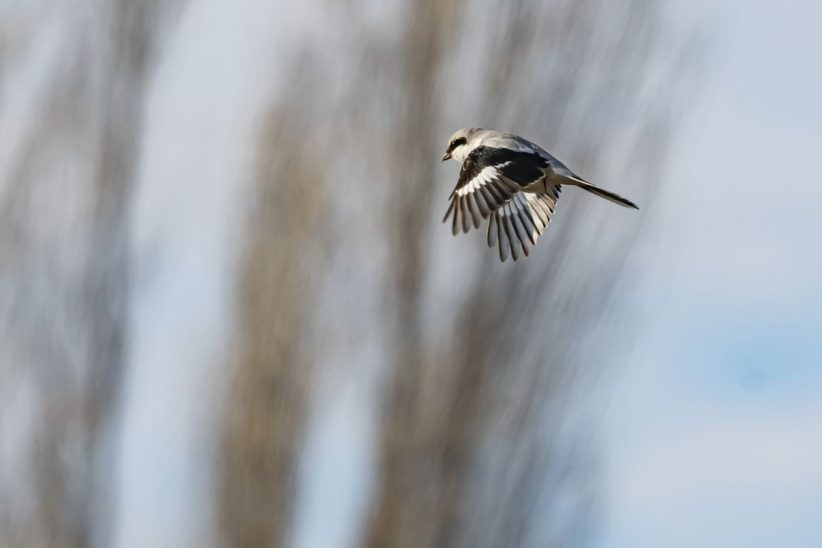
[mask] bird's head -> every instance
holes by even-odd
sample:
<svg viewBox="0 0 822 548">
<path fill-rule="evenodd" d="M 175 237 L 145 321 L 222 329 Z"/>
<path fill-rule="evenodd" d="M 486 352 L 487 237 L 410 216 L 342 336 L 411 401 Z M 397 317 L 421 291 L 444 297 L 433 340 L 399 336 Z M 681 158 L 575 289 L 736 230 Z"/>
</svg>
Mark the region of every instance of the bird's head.
<svg viewBox="0 0 822 548">
<path fill-rule="evenodd" d="M 442 159 L 443 162 L 452 158 L 460 162 L 464 162 L 468 155 L 477 145 L 471 141 L 482 130 L 479 128 L 463 128 L 454 133 L 449 139 L 446 152 Z"/>
</svg>

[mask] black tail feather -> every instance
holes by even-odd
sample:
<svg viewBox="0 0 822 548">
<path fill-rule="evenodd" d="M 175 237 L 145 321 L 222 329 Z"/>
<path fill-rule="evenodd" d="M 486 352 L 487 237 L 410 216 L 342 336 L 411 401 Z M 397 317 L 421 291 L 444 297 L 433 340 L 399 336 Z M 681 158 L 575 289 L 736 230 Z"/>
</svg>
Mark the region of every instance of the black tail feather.
<svg viewBox="0 0 822 548">
<path fill-rule="evenodd" d="M 566 184 L 574 185 L 600 197 L 624 207 L 636 209 L 640 209 L 637 205 L 631 201 L 615 193 L 596 186 L 581 179 L 570 177 L 565 177 L 563 182 Z"/>
</svg>

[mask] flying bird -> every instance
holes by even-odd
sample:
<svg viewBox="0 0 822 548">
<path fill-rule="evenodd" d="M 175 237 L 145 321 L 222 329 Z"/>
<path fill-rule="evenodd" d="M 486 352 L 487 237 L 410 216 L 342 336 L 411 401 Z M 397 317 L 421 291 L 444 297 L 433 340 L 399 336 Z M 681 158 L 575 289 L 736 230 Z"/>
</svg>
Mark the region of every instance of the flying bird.
<svg viewBox="0 0 822 548">
<path fill-rule="evenodd" d="M 562 185 L 576 186 L 624 207 L 639 209 L 634 203 L 614 193 L 595 186 L 574 173 L 553 156 L 534 143 L 514 134 L 478 128 L 463 128 L 451 135 L 443 161 L 453 159 L 462 163 L 459 179 L 449 198 L 450 205 L 442 222 L 446 222 L 451 217 L 453 234 L 457 235 L 460 229 L 466 234 L 473 227 L 479 229 L 482 220 L 488 219 L 487 241 L 490 248 L 498 244 L 500 258 L 504 263 L 510 254 L 516 262 L 521 250 L 527 256 L 548 225 L 554 213 Z"/>
</svg>

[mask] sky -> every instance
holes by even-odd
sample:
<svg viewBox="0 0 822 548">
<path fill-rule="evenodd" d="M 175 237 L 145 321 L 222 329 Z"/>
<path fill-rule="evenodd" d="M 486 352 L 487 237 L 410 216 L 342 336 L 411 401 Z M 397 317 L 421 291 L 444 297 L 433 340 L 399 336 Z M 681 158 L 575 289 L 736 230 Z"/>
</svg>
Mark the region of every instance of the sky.
<svg viewBox="0 0 822 548">
<path fill-rule="evenodd" d="M 747 546 L 822 546 L 822 466 L 822 314 L 822 254 L 814 253 L 822 203 L 822 106 L 822 71 L 818 70 L 822 41 L 815 25 L 822 17 L 822 8 L 809 0 L 787 4 L 759 1 L 672 1 L 670 14 L 677 24 L 704 23 L 712 40 L 700 83 L 690 94 L 659 197 L 647 211 L 646 234 L 634 258 L 641 274 L 631 306 L 638 311 L 633 343 L 626 354 L 613 356 L 612 370 L 620 371 L 603 420 L 603 506 L 606 520 L 598 542 L 604 548 Z M 209 525 L 190 521 L 192 493 L 209 491 L 208 476 L 189 467 L 192 455 L 201 448 L 210 417 L 202 414 L 198 393 L 214 379 L 203 375 L 183 393 L 157 395 L 156 385 L 174 386 L 169 376 L 192 378 L 185 366 L 220 352 L 198 341 L 211 340 L 225 313 L 225 302 L 199 309 L 192 334 L 173 331 L 193 307 L 203 307 L 199 295 L 224 292 L 227 273 L 213 267 L 230 261 L 214 255 L 213 238 L 229 243 L 238 223 L 233 210 L 215 225 L 209 222 L 219 204 L 235 201 L 241 189 L 219 186 L 221 168 L 242 162 L 245 120 L 226 113 L 250 113 L 264 99 L 241 87 L 200 85 L 216 63 L 221 71 L 250 70 L 264 80 L 265 67 L 235 67 L 232 58 L 244 58 L 240 36 L 276 41 L 264 28 L 236 32 L 248 1 L 226 10 L 213 0 L 193 4 L 225 18 L 221 38 L 215 41 L 208 18 L 188 16 L 152 90 L 134 239 L 138 254 L 155 254 L 160 267 L 135 291 L 135 348 L 149 348 L 150 355 L 135 354 L 123 420 L 129 434 L 121 441 L 120 521 L 116 526 L 116 546 L 199 544 Z M 336 446 L 341 427 L 332 421 L 310 430 L 300 476 L 303 483 L 291 545 L 300 546 L 356 545 L 357 531 L 350 515 L 364 512 L 365 456 L 355 451 L 373 440 L 347 444 L 355 452 L 331 460 L 310 458 Z M 181 165 L 200 165 L 196 192 L 203 198 L 184 220 L 157 204 L 173 204 L 192 194 L 192 189 L 173 181 Z M 203 140 L 198 150 L 221 150 L 221 156 L 196 161 L 168 153 L 174 140 Z M 371 414 L 344 390 L 334 409 L 322 409 L 324 416 L 368 418 Z M 155 495 L 146 492 L 146 473 L 166 476 L 160 509 Z M 164 423 L 169 445 L 156 447 L 156 429 L 168 415 L 179 417 L 182 430 Z M 193 346 L 139 344 L 172 333 Z M 351 473 L 329 499 L 327 482 L 339 477 L 339 465 Z M 193 271 L 214 273 L 199 285 L 179 284 Z M 166 237 L 168 224 L 185 227 L 174 241 Z M 214 53 L 202 44 L 220 44 Z"/>
<path fill-rule="evenodd" d="M 636 305 L 642 312 L 632 350 L 625 356 L 616 392 L 608 403 L 605 422 L 607 523 L 600 544 L 609 548 L 747 546 L 822 546 L 822 341 L 822 259 L 817 238 L 822 227 L 822 71 L 820 66 L 822 5 L 813 1 L 773 2 L 740 0 L 719 5 L 675 3 L 673 10 L 698 19 L 711 13 L 712 53 L 695 103 L 691 104 L 676 141 L 662 197 L 653 207 L 661 212 L 648 223 L 653 228 L 640 253 L 644 274 Z"/>
<path fill-rule="evenodd" d="M 152 265 L 136 273 L 129 330 L 133 339 L 130 348 L 119 445 L 118 514 L 113 544 L 119 547 L 208 545 L 213 536 L 214 510 L 208 502 L 215 488 L 202 451 L 211 444 L 220 409 L 217 387 L 225 382 L 220 370 L 226 350 L 226 325 L 231 325 L 233 291 L 230 265 L 235 263 L 242 223 L 241 206 L 252 162 L 254 120 L 267 98 L 269 59 L 255 53 L 272 47 L 273 36 L 266 24 L 273 16 L 274 4 L 262 11 L 259 2 L 244 0 L 232 3 L 204 0 L 192 3 L 163 58 L 149 94 L 131 239 L 137 264 Z M 220 85 L 212 85 L 215 72 L 222 76 Z"/>
<path fill-rule="evenodd" d="M 822 255 L 818 241 L 822 218 L 822 3 L 812 0 L 771 1 L 759 0 L 669 0 L 671 18 L 681 27 L 702 22 L 711 40 L 701 81 L 690 93 L 658 199 L 648 208 L 645 235 L 633 260 L 641 275 L 631 299 L 636 325 L 629 349 L 612 357 L 615 386 L 603 407 L 604 525 L 598 541 L 601 548 L 822 546 Z M 150 272 L 137 272 L 130 329 L 134 337 L 123 414 L 124 435 L 117 445 L 121 460 L 117 478 L 119 521 L 114 525 L 116 546 L 202 545 L 209 535 L 209 508 L 192 508 L 213 489 L 208 475 L 192 467 L 207 440 L 216 401 L 203 405 L 202 393 L 216 383 L 215 370 L 199 367 L 222 353 L 220 332 L 228 312 L 229 272 L 232 244 L 242 223 L 231 204 L 240 203 L 244 187 L 222 185 L 227 170 L 248 164 L 249 120 L 263 102 L 273 59 L 262 59 L 243 48 L 276 50 L 276 40 L 289 41 L 289 32 L 271 33 L 267 25 L 278 17 L 299 17 L 300 9 L 259 14 L 260 1 L 199 0 L 184 19 L 150 93 L 133 239 L 137 260 L 158 265 Z M 354 545 L 357 537 L 350 510 L 365 512 L 368 455 L 353 453 L 345 463 L 306 459 L 300 472 L 304 487 L 292 540 L 294 546 Z M 335 409 L 318 411 L 333 419 L 308 433 L 308 457 L 337 446 L 344 415 L 365 423 L 373 413 L 344 386 Z M 48 60 L 60 46 L 60 17 L 52 18 L 29 64 L 32 87 L 47 73 Z M 11 116 L 25 120 L 31 107 L 27 93 L 12 93 Z M 326 487 L 339 465 L 352 472 L 329 500 Z M 307 508 L 323 508 L 324 531 L 317 530 Z M 261 86 L 237 85 L 239 74 L 253 74 Z M 215 70 L 225 75 L 219 86 L 208 85 Z M 0 145 L 0 164 L 15 149 Z M 197 143 L 181 154 L 174 142 Z M 353 447 L 368 447 L 373 441 L 365 435 Z"/>
</svg>

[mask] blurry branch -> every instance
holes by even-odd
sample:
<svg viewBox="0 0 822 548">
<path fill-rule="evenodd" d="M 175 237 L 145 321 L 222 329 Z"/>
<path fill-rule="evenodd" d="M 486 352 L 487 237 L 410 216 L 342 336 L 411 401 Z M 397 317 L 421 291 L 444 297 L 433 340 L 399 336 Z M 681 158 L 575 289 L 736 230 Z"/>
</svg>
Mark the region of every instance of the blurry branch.
<svg viewBox="0 0 822 548">
<path fill-rule="evenodd" d="M 0 284 L 3 288 L 0 316 L 4 340 L 3 361 L 10 365 L 1 372 L 6 384 L 33 387 L 34 430 L 28 433 L 28 445 L 17 450 L 31 456 L 22 473 L 30 487 L 31 499 L 20 499 L 20 493 L 0 492 L 0 545 L 82 547 L 106 537 L 102 512 L 110 512 L 110 463 L 102 461 L 108 452 L 103 436 L 115 407 L 123 366 L 129 264 L 126 243 L 130 195 L 134 180 L 145 90 L 153 53 L 163 27 L 158 24 L 172 3 L 119 1 L 110 3 L 96 16 L 66 20 L 68 42 L 56 51 L 49 89 L 37 91 L 42 97 L 37 114 L 20 137 L 19 156 L 2 172 L 4 194 L 0 197 Z M 31 500 L 26 507 L 14 500 Z"/>
<path fill-rule="evenodd" d="M 436 133 L 440 104 L 431 89 L 443 68 L 442 59 L 456 47 L 462 37 L 439 10 L 454 5 L 419 1 L 414 4 L 405 39 L 396 52 L 402 66 L 427 68 L 403 73 L 396 83 L 412 116 L 399 119 L 393 133 L 400 136 L 389 172 L 403 174 L 390 227 L 394 234 L 392 272 L 398 282 L 392 306 L 396 311 L 394 380 L 388 395 L 382 435 L 382 474 L 368 540 L 369 546 L 505 546 L 583 543 L 592 528 L 594 470 L 574 470 L 594 462 L 578 453 L 593 451 L 585 439 L 555 442 L 566 410 L 564 394 L 578 381 L 574 368 L 585 368 L 580 345 L 602 315 L 631 239 L 622 238 L 616 249 L 601 249 L 603 260 L 581 260 L 572 248 L 579 245 L 577 209 L 554 226 L 541 254 L 522 265 L 498 265 L 491 252 L 474 275 L 466 268 L 460 280 L 470 289 L 449 335 L 439 335 L 451 345 L 437 349 L 426 336 L 419 307 L 426 294 L 420 282 L 427 278 L 426 222 L 436 153 L 444 135 Z M 652 40 L 658 24 L 653 2 L 636 0 L 613 6 L 593 1 L 552 5 L 520 1 L 501 7 L 460 6 L 462 32 L 483 36 L 490 46 L 480 65 L 488 68 L 467 84 L 446 84 L 450 97 L 470 98 L 472 86 L 480 86 L 478 116 L 466 124 L 515 129 L 537 137 L 547 131 L 567 150 L 574 147 L 588 173 L 601 149 L 606 149 L 635 110 L 639 86 L 649 65 Z M 665 143 L 669 127 L 655 119 L 648 127 L 657 143 Z M 550 527 L 539 524 L 559 515 L 562 498 L 572 501 L 571 511 Z M 482 26 L 465 14 L 476 8 L 488 10 Z M 638 155 L 635 161 L 653 163 L 655 158 Z M 574 203 L 565 196 L 561 208 Z"/>
<path fill-rule="evenodd" d="M 276 103 L 265 116 L 265 126 L 257 145 L 256 181 L 253 188 L 245 256 L 241 266 L 239 294 L 239 331 L 222 435 L 219 504 L 224 545 L 237 547 L 282 546 L 285 540 L 296 494 L 294 482 L 298 446 L 305 423 L 305 410 L 310 361 L 305 349 L 306 313 L 311 309 L 310 284 L 312 266 L 305 257 L 323 230 L 317 223 L 325 214 L 322 194 L 316 192 L 326 174 L 322 165 L 317 164 L 307 128 L 300 126 L 306 114 L 297 104 L 300 99 L 307 106 L 309 93 L 303 86 L 295 85 L 294 95 L 283 105 Z"/>
<path fill-rule="evenodd" d="M 558 218 L 527 262 L 499 265 L 493 251 L 450 262 L 443 269 L 458 275 L 460 293 L 444 296 L 432 287 L 442 275 L 434 251 L 448 229 L 431 221 L 440 214 L 439 157 L 446 136 L 460 125 L 478 125 L 513 130 L 538 140 L 595 181 L 615 147 L 632 158 L 631 166 L 602 182 L 646 203 L 663 162 L 672 116 L 668 103 L 679 81 L 673 73 L 652 101 L 639 92 L 653 66 L 661 19 L 657 0 L 513 1 L 415 0 L 386 4 L 385 21 L 367 22 L 375 4 L 350 1 L 316 50 L 283 78 L 287 90 L 264 114 L 237 290 L 238 325 L 219 453 L 218 517 L 223 544 L 234 546 L 283 546 L 293 515 L 298 448 L 305 430 L 311 375 L 321 364 L 312 347 L 318 324 L 336 329 L 324 340 L 330 353 L 349 343 L 364 355 L 381 355 L 388 371 L 378 438 L 380 470 L 363 541 L 372 548 L 431 546 L 565 546 L 587 542 L 596 510 L 596 455 L 591 441 L 574 424 L 570 394 L 594 374 L 597 349 L 588 348 L 607 309 L 634 235 L 622 211 L 608 211 L 622 223 L 613 229 L 570 190 L 563 194 Z M 71 20 L 33 118 L 16 139 L 14 160 L 0 172 L 0 425 L 14 403 L 32 416 L 17 471 L 0 471 L 0 546 L 83 546 L 108 543 L 110 464 L 106 437 L 123 376 L 130 269 L 127 236 L 147 85 L 166 30 L 182 2 L 116 0 Z M 365 297 L 383 301 L 377 312 L 356 318 L 356 329 L 339 321 L 348 309 L 319 323 L 334 298 L 350 303 Z M 6 36 L 0 26 L 0 79 L 15 65 L 8 58 L 26 50 L 25 31 Z M 351 272 L 369 281 L 337 282 L 332 272 Z M 323 80 L 309 81 L 304 75 L 322 64 Z M 459 242 L 469 250 L 483 238 L 475 234 Z M 19 476 L 23 488 L 6 485 L 12 475 Z M 358 374 L 357 363 L 341 374 Z"/>
<path fill-rule="evenodd" d="M 394 138 L 389 151 L 390 172 L 395 174 L 389 199 L 390 219 L 387 229 L 390 240 L 391 259 L 388 283 L 393 297 L 387 304 L 394 331 L 387 334 L 396 353 L 393 373 L 396 377 L 389 389 L 382 426 L 380 482 L 367 542 L 370 547 L 404 546 L 432 546 L 433 539 L 426 534 L 431 528 L 433 504 L 428 486 L 427 454 L 430 449 L 419 435 L 417 420 L 421 403 L 416 387 L 420 385 L 425 357 L 423 350 L 422 286 L 429 256 L 426 248 L 432 199 L 435 193 L 438 141 L 429 137 L 440 115 L 434 87 L 445 55 L 453 44 L 448 31 L 461 4 L 458 0 L 419 0 L 408 5 L 408 20 L 394 56 L 401 67 L 397 81 L 392 83 L 401 98 L 402 111 L 391 132 Z"/>
<path fill-rule="evenodd" d="M 530 259 L 517 265 L 499 265 L 494 252 L 485 252 L 479 260 L 451 262 L 444 268 L 459 275 L 461 293 L 443 297 L 428 282 L 439 278 L 433 246 L 448 231 L 432 222 L 432 197 L 448 193 L 438 188 L 438 158 L 456 111 L 466 116 L 456 124 L 509 128 L 541 141 L 594 180 L 614 148 L 632 153 L 631 169 L 612 173 L 603 184 L 624 191 L 621 176 L 643 177 L 627 193 L 641 201 L 651 195 L 671 125 L 664 92 L 643 112 L 640 89 L 654 62 L 652 52 L 660 22 L 655 0 L 506 3 L 416 0 L 393 6 L 377 25 L 363 16 L 373 5 L 352 2 L 346 20 L 316 21 L 323 34 L 322 45 L 302 59 L 304 44 L 297 45 L 298 69 L 282 77 L 286 91 L 265 116 L 245 252 L 239 276 L 239 328 L 221 447 L 219 511 L 224 544 L 244 546 L 284 545 L 293 515 L 297 450 L 306 425 L 309 376 L 324 365 L 311 348 L 319 325 L 335 330 L 323 339 L 323 353 L 342 352 L 343 358 L 325 360 L 338 365 L 351 355 L 382 355 L 388 370 L 378 440 L 380 469 L 364 540 L 368 546 L 563 546 L 586 543 L 595 528 L 597 469 L 592 433 L 578 428 L 571 394 L 595 375 L 597 350 L 585 347 L 595 338 L 631 244 L 630 221 L 605 231 L 598 211 L 567 191 L 560 202 L 561 214 Z M 345 322 L 351 311 L 327 312 L 340 301 L 352 305 L 375 296 L 385 299 L 377 312 Z M 333 279 L 334 273 L 353 272 L 368 282 Z M 353 362 L 339 375 L 358 375 L 362 370 Z M 324 80 L 308 82 L 303 75 L 316 69 Z M 343 347 L 364 331 L 368 338 Z M 478 238 L 465 237 L 463 246 L 476 245 Z M 437 301 L 434 314 L 424 304 Z"/>
</svg>

